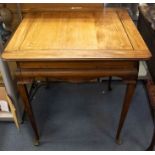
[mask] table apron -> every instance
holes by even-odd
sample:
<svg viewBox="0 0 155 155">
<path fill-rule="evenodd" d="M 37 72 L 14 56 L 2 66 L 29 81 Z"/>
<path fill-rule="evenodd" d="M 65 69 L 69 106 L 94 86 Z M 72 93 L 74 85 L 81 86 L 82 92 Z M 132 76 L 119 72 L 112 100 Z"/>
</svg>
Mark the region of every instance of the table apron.
<svg viewBox="0 0 155 155">
<path fill-rule="evenodd" d="M 25 69 L 33 69 L 31 68 L 38 69 L 102 69 L 127 69 L 125 68 L 131 69 L 137 67 L 137 61 L 120 61 L 122 60 L 116 61 L 111 60 L 103 61 L 99 60 L 89 61 L 75 61 L 72 60 L 68 61 L 29 61 L 17 62 L 18 68 Z"/>
<path fill-rule="evenodd" d="M 136 80 L 138 75 L 138 62 L 134 61 L 101 61 L 91 62 L 93 61 L 85 62 L 76 62 L 70 61 L 72 62 L 21 62 L 17 64 L 18 68 L 16 72 L 17 81 L 19 82 L 28 83 L 26 82 L 31 82 L 34 80 L 42 80 L 46 78 L 50 79 L 59 80 L 64 80 L 69 81 L 81 79 L 89 80 L 102 77 L 114 76 L 122 78 L 126 80 Z"/>
</svg>

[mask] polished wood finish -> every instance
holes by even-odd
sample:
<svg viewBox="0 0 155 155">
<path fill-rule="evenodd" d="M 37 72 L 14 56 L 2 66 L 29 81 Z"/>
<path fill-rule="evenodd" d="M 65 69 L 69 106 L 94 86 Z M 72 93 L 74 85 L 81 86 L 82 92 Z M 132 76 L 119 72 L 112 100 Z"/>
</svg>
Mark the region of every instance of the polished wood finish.
<svg viewBox="0 0 155 155">
<path fill-rule="evenodd" d="M 31 69 L 29 68 L 38 69 L 36 68 L 43 69 L 76 69 L 93 69 L 91 68 L 97 69 L 101 68 L 106 69 L 112 68 L 119 69 L 124 69 L 128 68 L 133 69 L 136 65 L 135 61 L 116 61 L 112 60 L 114 61 L 107 60 L 109 61 L 95 60 L 90 60 L 84 61 L 80 60 L 60 61 L 61 60 L 57 61 L 25 61 L 21 61 L 17 62 L 20 68 L 25 69 Z"/>
<path fill-rule="evenodd" d="M 38 133 L 26 91 L 25 84 L 39 80 L 43 81 L 50 80 L 65 80 L 73 82 L 96 79 L 102 77 L 111 76 L 117 76 L 122 78 L 128 85 L 125 98 L 116 138 L 118 140 L 130 105 L 132 96 L 134 92 L 138 74 L 139 61 L 149 59 L 151 55 L 144 42 L 134 25 L 126 10 L 118 9 L 105 9 L 101 10 L 95 11 L 90 10 L 78 11 L 56 11 L 40 13 L 32 13 L 25 15 L 25 17 L 15 33 L 6 47 L 2 56 L 6 61 L 15 61 L 17 64 L 17 68 L 16 75 L 19 86 L 20 93 L 22 97 L 30 119 L 31 124 L 34 130 L 37 141 L 39 138 Z"/>
<path fill-rule="evenodd" d="M 134 81 L 132 82 L 127 84 L 126 92 L 125 96 L 122 110 L 119 124 L 116 136 L 116 143 L 120 144 L 122 143 L 120 139 L 120 135 L 122 128 L 123 125 L 127 114 L 128 112 L 132 97 L 134 93 L 136 86 L 136 81 Z"/>
<path fill-rule="evenodd" d="M 20 25 L 8 44 L 2 56 L 4 59 L 15 60 L 25 60 L 29 61 L 36 60 L 50 60 L 67 59 L 71 60 L 78 59 L 103 59 L 118 59 L 129 59 L 134 60 L 143 59 L 147 59 L 151 56 L 143 40 L 138 32 L 135 27 L 128 14 L 125 10 L 115 11 L 103 9 L 102 11 L 83 11 L 85 12 L 77 11 L 70 11 L 66 12 L 66 11 L 39 13 L 33 13 L 27 14 Z"/>
<path fill-rule="evenodd" d="M 20 8 L 22 12 L 22 14 L 24 14 L 32 12 L 37 12 L 54 11 L 68 11 L 73 10 L 71 11 L 76 10 L 74 11 L 78 10 L 83 11 L 96 10 L 103 9 L 104 4 L 98 3 L 92 3 L 94 4 L 88 3 L 20 3 Z M 7 7 L 13 11 L 14 12 L 18 11 L 17 10 L 17 4 L 15 3 L 7 3 Z M 0 4 L 0 6 L 1 8 L 3 4 Z"/>
</svg>

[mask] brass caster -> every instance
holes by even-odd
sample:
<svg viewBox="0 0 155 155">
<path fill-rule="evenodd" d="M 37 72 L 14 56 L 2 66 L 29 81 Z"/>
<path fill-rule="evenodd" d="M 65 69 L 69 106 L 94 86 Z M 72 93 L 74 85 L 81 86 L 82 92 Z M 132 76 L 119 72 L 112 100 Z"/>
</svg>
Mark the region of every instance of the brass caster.
<svg viewBox="0 0 155 155">
<path fill-rule="evenodd" d="M 39 146 L 40 142 L 39 144 L 39 140 L 35 140 L 34 142 L 34 146 Z"/>
<path fill-rule="evenodd" d="M 122 140 L 121 139 L 117 139 L 115 140 L 116 144 L 121 145 L 122 144 Z"/>
</svg>

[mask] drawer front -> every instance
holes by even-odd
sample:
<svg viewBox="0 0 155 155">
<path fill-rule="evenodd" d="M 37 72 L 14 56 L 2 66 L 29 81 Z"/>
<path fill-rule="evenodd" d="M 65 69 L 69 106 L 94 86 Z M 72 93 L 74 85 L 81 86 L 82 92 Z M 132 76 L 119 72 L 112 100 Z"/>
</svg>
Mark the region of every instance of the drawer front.
<svg viewBox="0 0 155 155">
<path fill-rule="evenodd" d="M 81 69 L 131 69 L 137 67 L 137 62 L 135 61 L 65 61 L 67 62 L 63 61 L 50 62 L 46 61 L 47 62 L 18 62 L 17 64 L 18 68 L 23 69 L 78 69 L 76 70 Z"/>
</svg>

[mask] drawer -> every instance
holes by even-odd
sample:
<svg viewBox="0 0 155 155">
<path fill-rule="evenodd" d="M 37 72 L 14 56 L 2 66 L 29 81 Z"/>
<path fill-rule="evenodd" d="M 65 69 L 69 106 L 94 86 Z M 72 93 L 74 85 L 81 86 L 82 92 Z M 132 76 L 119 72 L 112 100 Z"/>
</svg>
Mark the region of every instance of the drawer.
<svg viewBox="0 0 155 155">
<path fill-rule="evenodd" d="M 54 62 L 50 61 L 42 62 L 43 61 L 38 62 L 40 61 L 31 62 L 27 62 L 23 61 L 25 62 L 18 62 L 17 67 L 23 69 L 128 69 L 126 68 L 131 69 L 137 67 L 137 62 L 135 61 L 52 61 Z"/>
</svg>

